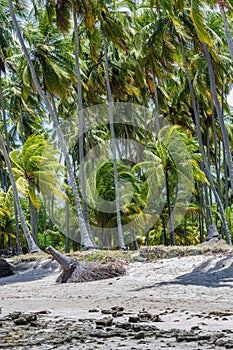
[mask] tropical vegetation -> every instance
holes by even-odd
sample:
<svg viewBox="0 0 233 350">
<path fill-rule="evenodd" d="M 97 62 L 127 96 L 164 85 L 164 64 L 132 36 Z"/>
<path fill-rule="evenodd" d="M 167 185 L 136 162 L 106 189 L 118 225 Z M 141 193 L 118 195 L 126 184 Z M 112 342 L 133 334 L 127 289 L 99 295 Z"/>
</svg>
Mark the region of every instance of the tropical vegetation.
<svg viewBox="0 0 233 350">
<path fill-rule="evenodd" d="M 104 1 L 82 0 L 47 0 L 25 1 L 2 0 L 0 6 L 1 29 L 0 34 L 0 101 L 1 105 L 0 132 L 0 250 L 10 249 L 17 254 L 42 250 L 49 244 L 66 251 L 91 248 L 122 249 L 136 249 L 142 245 L 193 245 L 204 241 L 210 225 L 215 224 L 223 239 L 230 245 L 233 238 L 233 160 L 232 155 L 233 139 L 232 108 L 228 99 L 233 83 L 233 0 L 227 0 L 127 0 Z"/>
</svg>

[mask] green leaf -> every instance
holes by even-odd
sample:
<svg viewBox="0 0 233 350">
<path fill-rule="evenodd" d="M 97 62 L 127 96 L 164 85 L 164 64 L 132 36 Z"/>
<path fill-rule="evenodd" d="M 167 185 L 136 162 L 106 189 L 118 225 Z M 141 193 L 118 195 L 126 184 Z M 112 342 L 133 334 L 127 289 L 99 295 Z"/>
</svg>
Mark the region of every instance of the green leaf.
<svg viewBox="0 0 233 350">
<path fill-rule="evenodd" d="M 206 30 L 203 15 L 200 8 L 202 2 L 199 0 L 193 0 L 191 1 L 191 5 L 190 12 L 191 18 L 195 27 L 199 39 L 203 44 L 203 42 L 209 44 L 207 45 L 213 46 L 212 40 L 211 40 L 209 32 Z"/>
</svg>

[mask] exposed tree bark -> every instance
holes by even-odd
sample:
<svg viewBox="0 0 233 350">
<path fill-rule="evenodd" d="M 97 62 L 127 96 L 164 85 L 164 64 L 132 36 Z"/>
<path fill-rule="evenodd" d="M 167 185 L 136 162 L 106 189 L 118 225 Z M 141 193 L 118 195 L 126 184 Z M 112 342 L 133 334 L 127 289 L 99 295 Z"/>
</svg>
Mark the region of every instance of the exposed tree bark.
<svg viewBox="0 0 233 350">
<path fill-rule="evenodd" d="M 217 189 L 219 196 L 222 202 L 221 180 L 220 175 L 220 168 L 218 165 L 218 160 L 217 162 L 218 156 L 218 151 L 217 134 L 215 125 L 215 121 L 214 114 L 215 114 L 213 102 L 211 103 L 212 115 L 211 117 L 212 125 L 214 140 L 214 146 L 215 166 L 217 178 L 217 185 L 218 183 Z M 226 163 L 225 165 L 227 166 Z"/>
<path fill-rule="evenodd" d="M 31 226 L 32 236 L 37 245 L 38 243 L 38 213 L 37 208 L 35 208 L 29 197 L 30 218 L 31 220 Z"/>
<path fill-rule="evenodd" d="M 197 107 L 194 90 L 189 72 L 187 63 L 187 59 L 185 53 L 184 45 L 182 39 L 180 39 L 181 46 L 183 59 L 185 67 L 185 71 L 188 84 L 190 92 L 195 119 L 196 128 L 200 152 L 202 156 L 205 170 L 205 173 L 209 182 L 210 182 L 211 189 L 213 192 L 217 203 L 218 203 L 221 216 L 225 231 L 226 237 L 228 244 L 232 244 L 231 239 L 231 237 L 225 213 L 222 202 L 216 189 L 214 183 L 208 164 L 208 162 L 205 155 L 200 128 L 200 120 L 198 112 Z"/>
<path fill-rule="evenodd" d="M 15 221 L 16 233 L 17 249 L 17 255 L 21 255 L 22 253 L 22 249 L 20 236 L 19 225 L 18 214 L 15 199 L 14 201 L 14 205 Z"/>
<path fill-rule="evenodd" d="M 126 250 L 123 234 L 121 220 L 120 205 L 119 187 L 118 178 L 118 172 L 116 154 L 116 145 L 115 134 L 114 125 L 113 106 L 111 88 L 110 84 L 109 71 L 108 57 L 107 46 L 105 35 L 106 34 L 102 31 L 104 47 L 104 52 L 106 71 L 105 76 L 106 74 L 106 83 L 107 87 L 108 101 L 110 119 L 110 123 L 111 145 L 111 149 L 113 157 L 114 177 L 115 193 L 116 203 L 117 225 L 119 244 L 120 249 Z"/>
<path fill-rule="evenodd" d="M 187 243 L 187 219 L 185 214 L 184 219 L 184 244 L 186 247 Z"/>
<path fill-rule="evenodd" d="M 74 0 L 72 0 L 72 8 L 74 28 L 75 42 L 75 55 L 76 71 L 77 81 L 78 103 L 78 107 L 79 129 L 78 133 L 79 155 L 79 165 L 80 181 L 82 197 L 83 210 L 83 214 L 86 225 L 87 230 L 90 238 L 94 247 L 97 247 L 94 241 L 89 220 L 89 219 L 86 190 L 85 172 L 84 165 L 84 137 L 85 123 L 83 110 L 82 93 L 82 81 L 80 68 L 79 51 L 79 37 L 77 19 L 75 4 Z"/>
<path fill-rule="evenodd" d="M 71 185 L 73 191 L 75 204 L 80 227 L 81 237 L 81 245 L 87 248 L 92 248 L 94 247 L 87 230 L 81 207 L 80 199 L 76 182 L 73 172 L 72 164 L 71 163 L 68 150 L 57 118 L 56 114 L 48 98 L 42 89 L 36 74 L 33 64 L 22 37 L 20 29 L 17 22 L 12 2 L 12 0 L 8 0 L 11 17 L 13 21 L 14 27 L 21 46 L 23 52 L 29 66 L 33 81 L 36 88 L 40 96 L 43 101 L 48 112 L 52 119 L 57 132 L 57 134 L 62 151 L 65 157 L 69 176 Z"/>
<path fill-rule="evenodd" d="M 66 226 L 65 243 L 65 252 L 68 253 L 70 252 L 70 248 L 69 239 L 70 234 L 69 219 L 69 205 L 67 201 L 66 203 Z"/>
<path fill-rule="evenodd" d="M 47 243 L 46 229 L 47 227 L 47 220 L 46 205 L 46 199 L 44 195 L 43 198 L 44 204 L 43 217 L 44 221 L 43 225 L 44 241 L 44 248 L 46 247 Z"/>
<path fill-rule="evenodd" d="M 72 283 L 76 283 L 92 281 L 103 279 L 111 278 L 123 275 L 126 273 L 126 270 L 121 262 L 116 262 L 112 263 L 102 264 L 98 261 L 94 261 L 89 263 L 83 263 L 79 262 L 74 258 L 69 258 L 63 255 L 56 250 L 51 246 L 46 249 L 61 266 L 63 271 L 57 279 L 57 283 L 65 283 L 67 282 Z"/>
<path fill-rule="evenodd" d="M 167 201 L 168 211 L 168 215 L 169 217 L 168 222 L 170 237 L 171 245 L 174 246 L 176 245 L 174 229 L 174 219 L 172 210 L 171 205 L 171 201 L 169 187 L 168 175 L 168 171 L 166 169 L 165 171 L 165 175 L 166 193 Z"/>
<path fill-rule="evenodd" d="M 158 94 L 156 81 L 155 74 L 153 74 L 153 78 L 154 92 L 154 96 L 155 112 L 155 118 L 156 128 L 157 136 L 160 130 L 159 113 L 159 107 Z"/>
<path fill-rule="evenodd" d="M 0 97 L 2 109 L 2 113 L 4 129 L 5 136 L 8 155 L 10 151 L 10 145 L 9 136 L 7 128 L 6 114 L 5 109 L 5 104 L 4 97 L 2 89 L 1 78 L 1 69 L 0 72 Z M 19 256 L 22 252 L 20 239 L 20 235 L 18 221 L 18 216 L 17 207 L 14 198 L 14 205 L 15 223 L 16 236 L 17 244 L 17 253 Z M 6 185 L 6 189 L 7 191 L 7 187 Z"/>
<path fill-rule="evenodd" d="M 0 144 L 3 155 L 7 166 L 14 196 L 15 202 L 20 219 L 21 223 L 25 236 L 28 246 L 29 252 L 36 252 L 40 251 L 39 247 L 37 246 L 32 237 L 28 229 L 23 213 L 18 194 L 18 192 L 15 181 L 12 169 L 10 160 L 4 142 L 4 140 L 1 133 L 0 134 Z"/>
<path fill-rule="evenodd" d="M 221 15 L 224 25 L 225 32 L 228 45 L 228 48 L 231 56 L 232 62 L 233 60 L 233 43 L 230 28 L 228 22 L 223 3 L 219 1 L 220 2 L 218 2 Z"/>
<path fill-rule="evenodd" d="M 65 203 L 66 221 L 65 245 L 65 252 L 68 253 L 70 252 L 70 244 L 69 240 L 70 234 L 70 225 L 69 220 L 70 222 L 69 207 L 69 203 L 67 200 Z M 64 182 L 65 180 L 65 184 L 68 185 L 68 175 L 66 171 Z M 66 191 L 67 198 L 69 196 L 68 191 Z"/>
<path fill-rule="evenodd" d="M 218 97 L 213 67 L 212 64 L 211 57 L 208 49 L 208 45 L 205 43 L 203 43 L 203 46 L 205 54 L 207 64 L 209 73 L 210 81 L 211 93 L 216 110 L 218 118 L 220 125 L 222 135 L 226 153 L 228 161 L 228 166 L 231 185 L 231 190 L 233 195 L 233 162 L 230 144 L 228 134 L 225 125 L 223 115 Z"/>
</svg>

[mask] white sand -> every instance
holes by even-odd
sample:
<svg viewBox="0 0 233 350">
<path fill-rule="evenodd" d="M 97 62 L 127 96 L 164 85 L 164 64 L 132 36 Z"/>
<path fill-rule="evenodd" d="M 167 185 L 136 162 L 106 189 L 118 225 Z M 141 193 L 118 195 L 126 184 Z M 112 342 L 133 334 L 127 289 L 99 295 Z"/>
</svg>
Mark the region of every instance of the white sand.
<svg viewBox="0 0 233 350">
<path fill-rule="evenodd" d="M 48 260 L 42 263 L 26 263 L 27 270 L 18 272 L 15 276 L 0 279 L 0 305 L 3 316 L 13 311 L 35 311 L 48 310 L 53 315 L 58 315 L 71 318 L 90 317 L 89 309 L 107 309 L 113 306 L 123 306 L 126 311 L 136 313 L 144 308 L 154 314 L 160 314 L 163 321 L 157 325 L 163 329 L 175 327 L 189 329 L 193 325 L 204 323 L 203 327 L 215 329 L 232 328 L 233 324 L 233 316 L 219 317 L 213 315 L 207 316 L 211 312 L 233 312 L 233 300 L 232 296 L 233 286 L 233 255 L 227 256 L 196 256 L 176 258 L 141 263 L 137 262 L 128 265 L 126 276 L 112 279 L 78 284 L 56 284 L 55 282 L 58 271 L 55 267 L 55 263 Z"/>
</svg>

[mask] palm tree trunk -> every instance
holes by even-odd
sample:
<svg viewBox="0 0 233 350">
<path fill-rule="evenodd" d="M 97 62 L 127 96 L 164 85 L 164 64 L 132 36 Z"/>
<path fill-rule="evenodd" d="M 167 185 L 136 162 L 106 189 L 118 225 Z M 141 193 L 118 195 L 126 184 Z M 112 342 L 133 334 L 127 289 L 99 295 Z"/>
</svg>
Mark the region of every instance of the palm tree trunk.
<svg viewBox="0 0 233 350">
<path fill-rule="evenodd" d="M 42 89 L 36 74 L 33 64 L 26 47 L 22 37 L 20 29 L 17 22 L 12 2 L 12 0 L 8 0 L 11 18 L 12 18 L 14 26 L 16 32 L 23 52 L 29 66 L 33 81 L 36 88 L 40 96 L 44 103 L 47 110 L 53 121 L 54 126 L 56 129 L 59 142 L 63 153 L 65 157 L 69 176 L 71 185 L 73 192 L 76 209 L 77 214 L 79 222 L 81 237 L 81 245 L 88 248 L 94 248 L 93 244 L 89 236 L 86 226 L 81 207 L 77 184 L 73 172 L 73 170 L 68 151 L 56 114 L 51 105 L 48 98 Z"/>
<path fill-rule="evenodd" d="M 214 140 L 214 152 L 215 162 L 214 160 L 216 172 L 217 178 L 217 184 L 218 184 L 217 188 L 219 195 L 219 196 L 222 202 L 221 180 L 220 175 L 220 168 L 218 165 L 218 158 L 217 153 L 218 148 L 217 139 L 217 134 L 215 124 L 214 111 L 214 107 L 213 102 L 211 102 L 212 114 L 211 118 L 212 120 L 212 125 Z"/>
<path fill-rule="evenodd" d="M 232 194 L 233 194 L 233 162 L 230 144 L 229 139 L 225 125 L 223 115 L 220 104 L 218 99 L 215 78 L 210 54 L 208 49 L 208 45 L 205 43 L 203 43 L 203 46 L 207 63 L 209 73 L 210 81 L 211 93 L 216 110 L 218 118 L 220 125 L 222 135 L 228 161 L 229 174 L 230 178 Z"/>
<path fill-rule="evenodd" d="M 114 177 L 115 192 L 116 202 L 117 224 L 118 235 L 119 243 L 119 247 L 124 250 L 126 249 L 123 236 L 121 219 L 120 208 L 120 198 L 119 196 L 118 177 L 117 161 L 116 156 L 116 146 L 115 133 L 114 126 L 113 107 L 111 89 L 110 84 L 109 71 L 108 56 L 106 40 L 104 32 L 102 31 L 104 47 L 104 52 L 106 71 L 106 80 L 108 99 L 109 108 L 110 122 L 111 145 L 111 149 L 113 157 Z"/>
<path fill-rule="evenodd" d="M 185 214 L 184 219 L 184 245 L 187 246 L 187 219 Z"/>
<path fill-rule="evenodd" d="M 47 238 L 46 234 L 47 224 L 47 220 L 46 205 L 46 199 L 44 195 L 43 197 L 43 219 L 44 221 L 43 226 L 44 242 L 44 249 L 47 245 Z"/>
<path fill-rule="evenodd" d="M 169 228 L 170 236 L 171 245 L 174 246 L 176 245 L 174 230 L 174 219 L 172 210 L 171 205 L 171 201 L 169 187 L 168 176 L 168 172 L 166 169 L 165 173 L 165 177 L 166 191 L 167 202 L 168 208 L 168 215 L 169 219 L 168 220 L 168 224 Z"/>
<path fill-rule="evenodd" d="M 159 109 L 158 94 L 156 80 L 154 72 L 153 74 L 153 78 L 154 92 L 154 96 L 155 112 L 155 121 L 157 136 L 160 130 L 159 113 Z"/>
<path fill-rule="evenodd" d="M 73 262 L 74 259 L 67 257 L 59 252 L 51 246 L 50 246 L 46 248 L 46 252 L 47 250 L 53 257 L 62 267 L 64 271 L 68 271 L 72 268 Z"/>
<path fill-rule="evenodd" d="M 66 201 L 65 205 L 66 219 L 66 223 L 65 246 L 65 252 L 68 253 L 70 252 L 70 243 L 69 239 L 70 235 L 70 224 L 69 205 L 68 201 Z M 67 186 L 68 184 L 68 175 L 66 170 L 65 178 L 64 181 Z M 68 198 L 68 191 L 66 191 L 66 194 Z"/>
<path fill-rule="evenodd" d="M 37 245 L 38 243 L 38 214 L 37 210 L 34 206 L 29 197 L 29 204 L 30 214 L 31 224 L 32 236 Z"/>
<path fill-rule="evenodd" d="M 22 253 L 22 249 L 20 235 L 19 226 L 18 213 L 15 200 L 14 198 L 14 205 L 15 221 L 16 236 L 17 246 L 17 255 L 21 255 Z"/>
<path fill-rule="evenodd" d="M 4 129 L 5 136 L 8 155 L 9 155 L 10 149 L 10 144 L 8 132 L 7 127 L 6 115 L 5 110 L 5 104 L 4 97 L 2 89 L 1 76 L 1 69 L 0 72 L 0 97 L 2 109 L 2 113 Z M 20 255 L 22 254 L 21 244 L 20 240 L 20 236 L 18 220 L 18 216 L 17 207 L 14 198 L 14 205 L 15 223 L 16 236 L 17 244 L 17 254 Z"/>
<path fill-rule="evenodd" d="M 180 39 L 181 46 L 183 59 L 185 67 L 185 71 L 188 84 L 190 92 L 195 119 L 196 128 L 200 152 L 202 156 L 206 175 L 209 182 L 217 203 L 218 204 L 221 216 L 224 227 L 227 240 L 228 244 L 232 244 L 231 241 L 231 237 L 225 213 L 222 202 L 215 187 L 214 183 L 208 164 L 208 162 L 205 155 L 200 128 L 200 121 L 199 114 L 198 114 L 196 101 L 193 87 L 191 79 L 188 68 L 183 41 L 184 40 Z"/>
<path fill-rule="evenodd" d="M 206 208 L 205 204 L 204 206 L 203 189 L 203 184 L 200 184 L 199 188 L 200 194 L 199 202 L 200 204 L 200 213 L 198 215 L 199 224 L 200 238 L 200 243 L 204 242 L 204 225 L 203 214 Z M 209 224 L 209 219 L 207 213 L 206 215 L 206 229 L 208 228 Z"/>
<path fill-rule="evenodd" d="M 228 45 L 228 48 L 231 56 L 232 62 L 233 60 L 233 43 L 230 29 L 227 18 L 224 7 L 223 3 L 219 1 L 218 3 L 221 15 L 224 25 L 225 32 Z"/>
<path fill-rule="evenodd" d="M 79 130 L 78 140 L 79 148 L 79 163 L 80 181 L 83 203 L 82 201 L 83 207 L 83 214 L 86 225 L 87 230 L 91 240 L 94 247 L 96 247 L 91 230 L 89 218 L 87 201 L 86 190 L 85 174 L 84 163 L 84 131 L 85 125 L 83 109 L 82 94 L 82 81 L 80 68 L 79 51 L 79 37 L 77 19 L 75 5 L 74 0 L 72 0 L 72 7 L 73 19 L 75 39 L 75 55 L 76 71 L 77 81 L 78 103 Z"/>
<path fill-rule="evenodd" d="M 15 202 L 20 219 L 21 223 L 25 236 L 28 246 L 29 252 L 39 252 L 40 250 L 39 248 L 34 241 L 28 229 L 24 216 L 20 202 L 16 185 L 12 169 L 10 160 L 4 142 L 4 140 L 1 133 L 0 134 L 0 144 L 1 148 L 7 167 L 8 170 L 14 196 Z"/>
<path fill-rule="evenodd" d="M 224 144 L 222 144 L 223 146 L 223 156 L 224 172 L 224 176 L 225 180 L 224 183 L 225 199 L 225 207 L 226 209 L 229 205 L 228 192 L 229 188 L 228 181 L 228 170 L 227 166 L 226 157 L 225 153 Z"/>
</svg>

